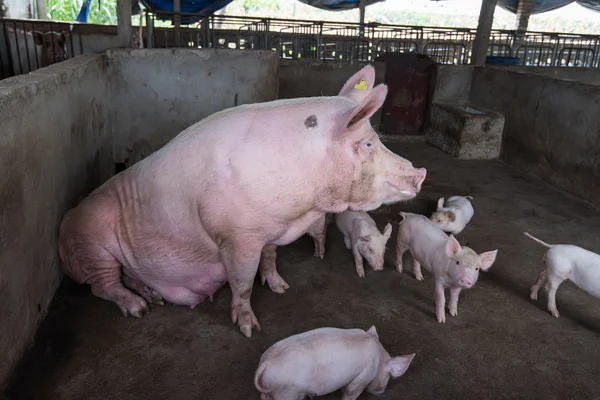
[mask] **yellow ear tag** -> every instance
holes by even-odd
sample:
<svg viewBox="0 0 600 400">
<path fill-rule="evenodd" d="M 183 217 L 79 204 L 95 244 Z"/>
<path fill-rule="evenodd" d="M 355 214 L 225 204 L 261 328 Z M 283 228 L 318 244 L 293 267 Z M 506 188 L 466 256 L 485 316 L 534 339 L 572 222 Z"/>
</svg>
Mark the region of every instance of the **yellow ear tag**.
<svg viewBox="0 0 600 400">
<path fill-rule="evenodd" d="M 368 85 L 367 87 L 365 80 L 360 80 L 360 83 L 354 85 L 354 89 L 361 90 L 366 90 L 368 89 Z"/>
</svg>

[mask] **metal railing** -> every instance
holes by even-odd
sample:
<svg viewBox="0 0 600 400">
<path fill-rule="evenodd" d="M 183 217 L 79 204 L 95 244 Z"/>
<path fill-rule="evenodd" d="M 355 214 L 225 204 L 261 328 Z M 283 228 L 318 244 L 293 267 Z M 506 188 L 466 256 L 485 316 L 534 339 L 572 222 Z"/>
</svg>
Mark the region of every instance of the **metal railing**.
<svg viewBox="0 0 600 400">
<path fill-rule="evenodd" d="M 0 19 L 0 79 L 28 73 L 42 67 L 82 54 L 83 50 L 80 36 L 72 31 L 72 25 L 67 23 L 59 23 L 50 21 L 32 20 Z"/>
<path fill-rule="evenodd" d="M 145 48 L 169 48 L 173 47 L 249 49 L 275 51 L 283 59 L 335 60 L 353 62 L 372 62 L 385 53 L 417 53 L 427 55 L 440 64 L 469 64 L 476 31 L 472 29 L 422 27 L 371 23 L 361 25 L 355 23 L 212 15 L 208 16 L 186 13 L 146 11 Z M 103 34 L 107 27 L 36 20 L 0 19 L 0 79 L 30 72 L 47 65 L 84 53 L 81 31 L 87 34 Z M 524 66 L 600 67 L 600 36 L 534 32 L 519 35 L 514 31 L 492 30 L 487 55 L 519 58 Z M 156 21 L 173 21 L 180 20 L 179 27 L 164 27 Z"/>
<path fill-rule="evenodd" d="M 366 24 L 268 18 L 225 16 L 216 15 L 204 16 L 196 14 L 155 11 L 147 11 L 146 24 L 147 47 L 180 47 L 258 49 L 275 51 L 283 58 L 298 59 L 341 60 L 353 62 L 366 62 L 375 60 L 380 55 L 390 52 L 410 52 L 428 55 L 439 64 L 469 64 L 476 30 L 468 28 L 444 28 L 392 25 L 370 23 Z M 516 31 L 493 30 L 487 55 L 520 58 L 525 66 L 596 67 L 600 66 L 600 36 L 534 32 L 518 35 Z M 178 17 L 182 24 L 178 31 L 171 27 L 155 27 L 155 21 L 173 21 Z M 179 45 L 175 46 L 175 37 L 180 37 Z"/>
</svg>

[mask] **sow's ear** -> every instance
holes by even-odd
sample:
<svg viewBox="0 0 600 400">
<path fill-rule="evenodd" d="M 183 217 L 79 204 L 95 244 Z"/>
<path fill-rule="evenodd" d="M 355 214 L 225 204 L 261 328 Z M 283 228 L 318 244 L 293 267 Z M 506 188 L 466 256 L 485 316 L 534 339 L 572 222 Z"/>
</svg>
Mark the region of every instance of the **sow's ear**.
<svg viewBox="0 0 600 400">
<path fill-rule="evenodd" d="M 382 84 L 374 88 L 369 95 L 368 94 L 357 107 L 350 111 L 349 115 L 346 119 L 344 125 L 342 126 L 342 130 L 347 129 L 352 129 L 370 118 L 383 104 L 387 95 L 388 90 L 386 85 Z"/>
<path fill-rule="evenodd" d="M 351 77 L 343 86 L 338 95 L 350 98 L 358 103 L 362 102 L 366 96 L 370 94 L 374 87 L 375 75 L 375 70 L 371 65 L 367 65 Z M 365 81 L 363 85 L 361 85 L 361 81 Z M 358 85 L 357 89 L 354 85 Z"/>
</svg>

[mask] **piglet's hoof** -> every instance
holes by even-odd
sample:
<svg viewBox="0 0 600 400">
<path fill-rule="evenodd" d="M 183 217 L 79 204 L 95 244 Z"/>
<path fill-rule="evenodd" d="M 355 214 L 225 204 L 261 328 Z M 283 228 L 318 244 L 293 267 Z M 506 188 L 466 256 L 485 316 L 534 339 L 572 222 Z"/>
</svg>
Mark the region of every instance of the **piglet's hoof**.
<svg viewBox="0 0 600 400">
<path fill-rule="evenodd" d="M 441 313 L 437 315 L 438 324 L 439 323 L 445 323 L 445 312 L 443 313 Z"/>
</svg>

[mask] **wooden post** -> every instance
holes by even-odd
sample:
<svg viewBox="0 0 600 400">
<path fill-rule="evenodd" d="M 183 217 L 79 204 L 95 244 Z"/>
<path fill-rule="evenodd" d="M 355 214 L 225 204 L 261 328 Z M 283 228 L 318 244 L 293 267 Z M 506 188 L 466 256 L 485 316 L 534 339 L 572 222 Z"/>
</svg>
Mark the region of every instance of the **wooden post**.
<svg viewBox="0 0 600 400">
<path fill-rule="evenodd" d="M 472 64 L 476 66 L 481 66 L 485 65 L 486 58 L 489 45 L 489 41 L 493 20 L 494 12 L 497 4 L 497 0 L 483 0 L 482 3 L 476 35 L 473 45 L 472 54 Z"/>
<path fill-rule="evenodd" d="M 118 25 L 117 28 L 119 43 L 120 47 L 128 48 L 132 48 L 132 5 L 131 0 L 117 0 L 117 21 Z"/>
</svg>

